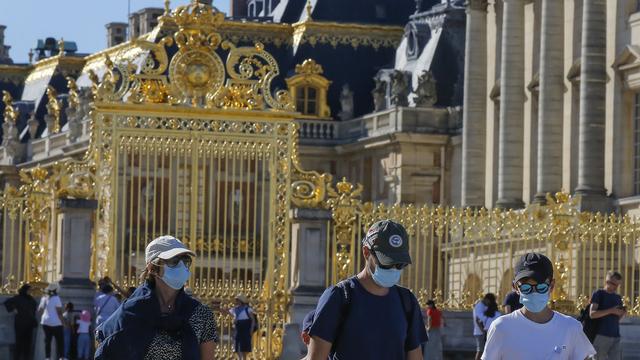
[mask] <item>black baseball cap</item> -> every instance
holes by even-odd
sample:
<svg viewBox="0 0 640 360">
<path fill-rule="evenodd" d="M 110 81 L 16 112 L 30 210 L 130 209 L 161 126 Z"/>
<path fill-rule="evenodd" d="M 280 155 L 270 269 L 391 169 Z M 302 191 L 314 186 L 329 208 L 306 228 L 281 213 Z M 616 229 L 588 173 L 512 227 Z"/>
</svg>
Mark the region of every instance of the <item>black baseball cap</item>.
<svg viewBox="0 0 640 360">
<path fill-rule="evenodd" d="M 531 278 L 535 280 L 539 283 L 545 282 L 548 279 L 553 279 L 553 264 L 545 255 L 538 253 L 527 253 L 522 256 L 516 264 L 514 268 L 515 275 L 514 282 L 517 282 L 525 278 Z"/>
<path fill-rule="evenodd" d="M 363 240 L 363 245 L 368 247 L 375 252 L 376 257 L 382 265 L 387 266 L 398 264 L 410 264 L 412 263 L 409 251 L 408 235 L 402 225 L 390 220 L 382 220 L 372 224 Z"/>
</svg>

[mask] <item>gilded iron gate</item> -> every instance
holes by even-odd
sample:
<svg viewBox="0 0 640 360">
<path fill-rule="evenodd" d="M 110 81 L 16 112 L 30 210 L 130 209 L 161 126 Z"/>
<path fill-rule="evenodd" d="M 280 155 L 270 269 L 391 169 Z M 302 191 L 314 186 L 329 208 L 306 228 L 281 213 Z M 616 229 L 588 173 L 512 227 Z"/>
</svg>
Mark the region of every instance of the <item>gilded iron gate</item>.
<svg viewBox="0 0 640 360">
<path fill-rule="evenodd" d="M 196 297 L 214 307 L 221 341 L 217 348 L 216 359 L 233 359 L 233 320 L 228 311 L 236 295 L 243 294 L 249 298 L 259 317 L 260 329 L 255 336 L 253 357 L 257 359 L 275 359 L 281 351 L 288 299 L 289 212 L 291 193 L 291 170 L 296 136 L 292 101 L 286 90 L 271 94 L 271 81 L 280 73 L 274 58 L 261 46 L 236 48 L 231 43 L 222 43 L 216 28 L 224 21 L 224 16 L 211 7 L 197 2 L 193 2 L 161 17 L 160 29 L 173 34 L 154 41 L 135 40 L 140 51 L 131 51 L 117 59 L 105 58 L 106 71 L 99 83 L 93 73 L 95 98 L 92 135 L 88 161 L 95 165 L 95 183 L 98 206 L 93 272 L 97 278 L 108 274 L 122 286 L 136 285 L 144 265 L 145 246 L 157 236 L 168 234 L 178 237 L 197 253 L 188 286 Z M 227 50 L 226 63 L 217 54 Z"/>
<path fill-rule="evenodd" d="M 98 269 L 104 269 L 123 286 L 136 286 L 139 282 L 138 277 L 145 266 L 144 253 L 146 244 L 161 234 L 173 234 L 197 252 L 189 287 L 196 297 L 210 304 L 215 309 L 222 341 L 218 351 L 218 359 L 233 357 L 231 336 L 233 320 L 227 311 L 236 295 L 243 294 L 249 297 L 259 313 L 262 328 L 256 339 L 258 345 L 254 352 L 257 358 L 269 358 L 268 354 L 277 352 L 285 317 L 285 293 L 272 290 L 285 288 L 289 237 L 287 215 L 290 183 L 289 177 L 292 122 L 282 119 L 271 119 L 248 121 L 203 111 L 200 118 L 190 113 L 190 118 L 152 117 L 136 113 L 130 108 L 124 116 L 98 107 L 97 124 L 110 125 L 110 141 L 113 147 L 101 155 L 98 169 L 101 193 L 99 211 L 108 217 L 98 227 L 98 245 L 106 254 L 97 253 L 104 263 L 98 263 Z M 172 124 L 172 119 L 183 125 L 183 129 L 157 128 L 157 124 Z"/>
</svg>

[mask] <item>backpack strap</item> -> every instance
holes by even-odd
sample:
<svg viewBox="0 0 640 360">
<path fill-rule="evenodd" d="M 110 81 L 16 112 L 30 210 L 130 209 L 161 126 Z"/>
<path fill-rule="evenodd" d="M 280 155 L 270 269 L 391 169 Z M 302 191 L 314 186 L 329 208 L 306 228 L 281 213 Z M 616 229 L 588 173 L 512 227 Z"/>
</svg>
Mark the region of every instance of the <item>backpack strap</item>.
<svg viewBox="0 0 640 360">
<path fill-rule="evenodd" d="M 336 340 L 343 331 L 344 323 L 348 316 L 350 309 L 352 294 L 352 288 L 351 281 L 355 281 L 351 278 L 340 281 L 340 282 L 335 285 L 335 287 L 341 290 L 342 296 L 342 302 L 340 312 L 339 323 L 336 334 Z M 337 342 L 334 340 L 331 351 L 332 353 L 335 351 Z"/>
<path fill-rule="evenodd" d="M 410 328 L 412 321 L 412 312 L 414 304 L 413 303 L 411 290 L 402 286 L 396 285 L 397 292 L 399 296 L 401 301 L 401 305 L 408 325 L 408 329 Z"/>
</svg>

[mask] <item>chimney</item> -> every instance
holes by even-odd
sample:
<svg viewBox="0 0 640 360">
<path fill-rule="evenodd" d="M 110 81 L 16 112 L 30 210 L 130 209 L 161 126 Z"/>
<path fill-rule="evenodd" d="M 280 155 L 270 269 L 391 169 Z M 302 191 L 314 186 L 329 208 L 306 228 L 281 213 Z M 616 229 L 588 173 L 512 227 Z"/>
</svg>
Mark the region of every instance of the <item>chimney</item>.
<svg viewBox="0 0 640 360">
<path fill-rule="evenodd" d="M 158 24 L 158 18 L 165 13 L 163 8 L 145 8 L 131 14 L 129 18 L 129 30 L 132 38 L 136 38 L 147 33 L 152 31 Z"/>
<path fill-rule="evenodd" d="M 107 47 L 112 47 L 122 43 L 126 41 L 126 35 L 128 24 L 119 22 L 113 22 L 106 24 L 107 34 Z"/>
<path fill-rule="evenodd" d="M 9 53 L 10 46 L 6 45 L 5 44 L 4 30 L 6 29 L 6 25 L 0 25 L 0 64 L 12 64 L 13 60 L 10 58 Z"/>
<path fill-rule="evenodd" d="M 237 18 L 242 18 L 247 17 L 248 11 L 248 0 L 231 0 L 231 6 L 230 8 L 231 16 Z"/>
</svg>

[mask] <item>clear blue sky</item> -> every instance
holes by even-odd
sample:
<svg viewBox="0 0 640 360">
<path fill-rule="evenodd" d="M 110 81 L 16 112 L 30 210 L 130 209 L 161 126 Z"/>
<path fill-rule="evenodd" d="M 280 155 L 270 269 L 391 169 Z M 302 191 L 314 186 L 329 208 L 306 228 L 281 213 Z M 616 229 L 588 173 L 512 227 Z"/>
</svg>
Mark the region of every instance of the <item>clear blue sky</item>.
<svg viewBox="0 0 640 360">
<path fill-rule="evenodd" d="M 5 44 L 11 46 L 10 55 L 17 63 L 27 62 L 29 49 L 35 47 L 38 39 L 43 39 L 47 37 L 62 38 L 77 43 L 79 52 L 88 53 L 97 51 L 106 47 L 106 31 L 105 24 L 112 22 L 127 22 L 128 0 L 0 0 L 0 24 L 8 26 L 5 32 Z M 132 12 L 145 7 L 164 7 L 164 0 L 130 0 Z M 229 0 L 214 0 L 214 6 L 224 12 L 229 12 Z M 190 0 L 171 0 L 171 7 L 187 4 Z"/>
</svg>

